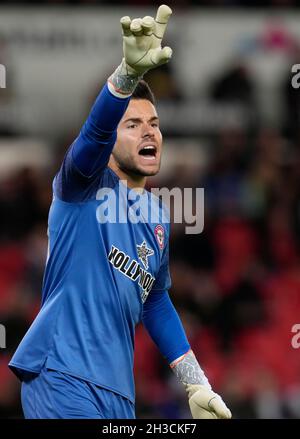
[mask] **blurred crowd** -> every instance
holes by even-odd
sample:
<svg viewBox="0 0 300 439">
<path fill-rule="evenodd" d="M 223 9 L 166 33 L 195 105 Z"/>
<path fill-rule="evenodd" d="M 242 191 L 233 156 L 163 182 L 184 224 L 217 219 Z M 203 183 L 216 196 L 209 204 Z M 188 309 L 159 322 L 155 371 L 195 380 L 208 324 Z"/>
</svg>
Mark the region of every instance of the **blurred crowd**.
<svg viewBox="0 0 300 439">
<path fill-rule="evenodd" d="M 205 230 L 199 235 L 186 235 L 182 224 L 172 224 L 170 247 L 170 264 L 172 279 L 171 297 L 182 320 L 192 347 L 215 390 L 221 393 L 236 418 L 300 418 L 300 351 L 292 345 L 292 326 L 300 322 L 300 168 L 299 91 L 290 88 L 290 77 L 283 83 L 281 104 L 284 116 L 281 126 L 274 127 L 264 126 L 259 118 L 255 98 L 255 88 L 244 65 L 234 65 L 211 85 L 211 100 L 228 102 L 239 100 L 256 115 L 247 129 L 229 128 L 208 135 L 209 148 L 207 164 L 196 172 L 183 162 L 165 176 L 157 176 L 149 182 L 149 187 L 200 187 L 205 189 Z M 50 185 L 73 135 L 66 132 L 66 139 L 57 144 L 55 161 L 46 171 L 30 167 L 20 168 L 0 182 L 0 323 L 7 328 L 6 349 L 0 349 L 0 417 L 22 417 L 19 395 L 19 382 L 9 370 L 6 364 L 40 308 L 42 278 L 47 250 L 47 217 L 52 195 Z M 137 418 L 190 418 L 186 395 L 143 327 L 139 324 L 136 334 L 136 348 L 135 369 L 137 400 Z M 183 99 L 170 70 L 166 67 L 147 78 L 159 100 L 167 100 L 175 103 Z M 220 1 L 200 3 L 235 4 L 256 3 L 252 2 Z M 275 0 L 267 4 L 292 4 L 297 2 Z"/>
<path fill-rule="evenodd" d="M 155 178 L 155 185 L 183 187 L 187 184 L 205 188 L 205 231 L 198 235 L 185 235 L 182 225 L 173 224 L 170 246 L 170 264 L 173 283 L 170 294 L 181 317 L 194 351 L 214 387 L 224 396 L 236 417 L 300 417 L 300 353 L 291 346 L 291 327 L 299 320 L 300 306 L 299 198 L 300 178 L 300 145 L 290 144 L 275 130 L 261 129 L 251 140 L 242 132 L 222 131 L 215 140 L 210 167 L 201 175 L 189 176 L 189 169 L 182 163 L 165 182 Z M 51 180 L 55 171 L 53 167 L 46 176 L 35 169 L 20 169 L 0 184 L 1 243 L 0 248 L 0 321 L 7 329 L 7 349 L 0 351 L 0 416 L 21 416 L 19 401 L 19 383 L 7 367 L 7 362 L 39 309 L 42 278 L 47 248 L 47 217 L 51 196 Z M 136 334 L 136 359 L 137 413 L 139 417 L 188 417 L 186 396 L 141 325 Z"/>
<path fill-rule="evenodd" d="M 291 74 L 282 78 L 279 104 L 283 109 L 281 122 L 277 127 L 264 125 L 256 100 L 255 85 L 247 66 L 241 63 L 232 66 L 210 84 L 210 100 L 230 103 L 239 102 L 254 115 L 248 127 L 244 129 L 229 127 L 209 136 L 208 161 L 197 173 L 182 162 L 166 179 L 155 178 L 152 184 L 156 186 L 205 188 L 205 224 L 203 233 L 196 235 L 184 234 L 184 225 L 172 224 L 170 248 L 170 263 L 173 283 L 171 296 L 183 321 L 193 350 L 214 386 L 222 394 L 237 418 L 300 418 L 300 356 L 296 344 L 292 342 L 292 327 L 299 322 L 300 304 L 300 134 L 299 115 L 300 103 L 299 90 L 291 87 Z M 137 351 L 144 353 L 137 357 L 136 377 L 140 416 L 188 417 L 185 395 L 163 363 L 157 350 L 149 341 L 141 326 L 137 333 Z M 181 99 L 174 83 L 164 80 L 173 84 L 169 97 L 154 81 L 156 73 L 147 80 L 158 92 L 160 99 L 171 99 L 174 103 Z M 163 76 L 167 72 L 157 71 Z M 161 85 L 164 81 L 156 80 Z"/>
<path fill-rule="evenodd" d="M 188 6 L 225 7 L 244 7 L 248 8 L 267 7 L 298 7 L 300 3 L 296 0 L 168 0 L 167 4 L 170 6 L 183 7 Z M 119 0 L 2 0 L 2 3 L 7 5 L 14 4 L 55 5 L 106 5 L 122 5 L 126 4 L 129 5 L 148 6 L 159 5 L 163 2 L 160 0 L 127 0 L 126 2 Z"/>
</svg>

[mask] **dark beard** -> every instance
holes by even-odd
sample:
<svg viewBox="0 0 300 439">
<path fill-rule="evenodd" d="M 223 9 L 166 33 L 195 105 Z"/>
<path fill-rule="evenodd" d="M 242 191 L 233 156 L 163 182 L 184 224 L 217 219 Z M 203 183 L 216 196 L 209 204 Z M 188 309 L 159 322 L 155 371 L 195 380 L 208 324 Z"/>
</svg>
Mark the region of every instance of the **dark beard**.
<svg viewBox="0 0 300 439">
<path fill-rule="evenodd" d="M 115 158 L 115 160 L 120 170 L 129 175 L 134 175 L 138 177 L 148 177 L 156 175 L 159 172 L 160 166 L 156 172 L 150 172 L 150 173 L 140 170 L 136 167 L 126 163 L 127 164 L 122 164 Z"/>
</svg>

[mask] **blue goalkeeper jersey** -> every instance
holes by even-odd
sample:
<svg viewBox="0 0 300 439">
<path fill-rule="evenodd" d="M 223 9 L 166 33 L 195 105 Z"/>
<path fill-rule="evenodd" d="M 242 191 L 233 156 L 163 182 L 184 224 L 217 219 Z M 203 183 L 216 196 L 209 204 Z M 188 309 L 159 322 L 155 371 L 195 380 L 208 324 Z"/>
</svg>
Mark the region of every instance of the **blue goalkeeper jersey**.
<svg viewBox="0 0 300 439">
<path fill-rule="evenodd" d="M 168 250 L 169 224 L 163 220 L 167 217 L 157 198 L 146 190 L 135 199 L 128 199 L 129 189 L 107 165 L 116 137 L 116 127 L 125 110 L 129 100 L 114 97 L 105 85 L 78 137 L 68 150 L 60 170 L 53 180 L 53 200 L 50 208 L 48 226 L 49 248 L 43 283 L 41 309 L 19 346 L 10 363 L 10 367 L 21 379 L 25 371 L 39 373 L 44 366 L 79 377 L 117 393 L 134 402 L 133 360 L 134 356 L 134 329 L 142 317 L 143 307 L 150 293 L 164 291 L 170 287 L 170 278 L 168 264 Z M 109 219 L 106 215 L 110 209 L 112 215 Z"/>
</svg>

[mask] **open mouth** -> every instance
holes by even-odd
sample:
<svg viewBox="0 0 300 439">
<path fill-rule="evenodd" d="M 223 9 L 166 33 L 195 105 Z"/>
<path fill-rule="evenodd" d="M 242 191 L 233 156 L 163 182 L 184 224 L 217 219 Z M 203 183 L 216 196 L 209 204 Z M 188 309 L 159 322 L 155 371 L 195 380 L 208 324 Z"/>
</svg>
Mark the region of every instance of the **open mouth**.
<svg viewBox="0 0 300 439">
<path fill-rule="evenodd" d="M 143 147 L 139 150 L 139 155 L 140 155 L 146 158 L 150 159 L 154 159 L 156 156 L 157 150 L 156 146 L 152 145 L 148 145 Z"/>
</svg>

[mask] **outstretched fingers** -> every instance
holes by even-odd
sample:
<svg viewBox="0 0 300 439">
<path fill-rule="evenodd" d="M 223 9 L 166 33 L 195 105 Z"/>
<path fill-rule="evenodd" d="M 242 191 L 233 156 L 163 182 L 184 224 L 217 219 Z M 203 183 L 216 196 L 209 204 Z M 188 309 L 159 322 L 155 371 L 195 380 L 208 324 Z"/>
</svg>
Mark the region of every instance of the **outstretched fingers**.
<svg viewBox="0 0 300 439">
<path fill-rule="evenodd" d="M 155 34 L 157 38 L 161 40 L 163 37 L 167 27 L 168 21 L 172 13 L 172 11 L 170 7 L 166 5 L 161 5 L 158 9 L 155 21 L 156 25 Z"/>
<path fill-rule="evenodd" d="M 122 27 L 123 36 L 140 36 L 142 35 L 151 36 L 153 33 L 157 39 L 157 47 L 159 46 L 163 37 L 167 27 L 168 21 L 172 13 L 171 8 L 166 5 L 162 5 L 158 8 L 155 20 L 150 16 L 146 16 L 142 19 L 138 18 L 131 20 L 129 16 L 125 16 L 121 18 L 120 22 Z"/>
<path fill-rule="evenodd" d="M 120 21 L 121 25 L 123 34 L 125 36 L 130 36 L 132 34 L 130 29 L 131 21 L 130 17 L 129 16 L 125 16 L 120 19 Z"/>
</svg>

